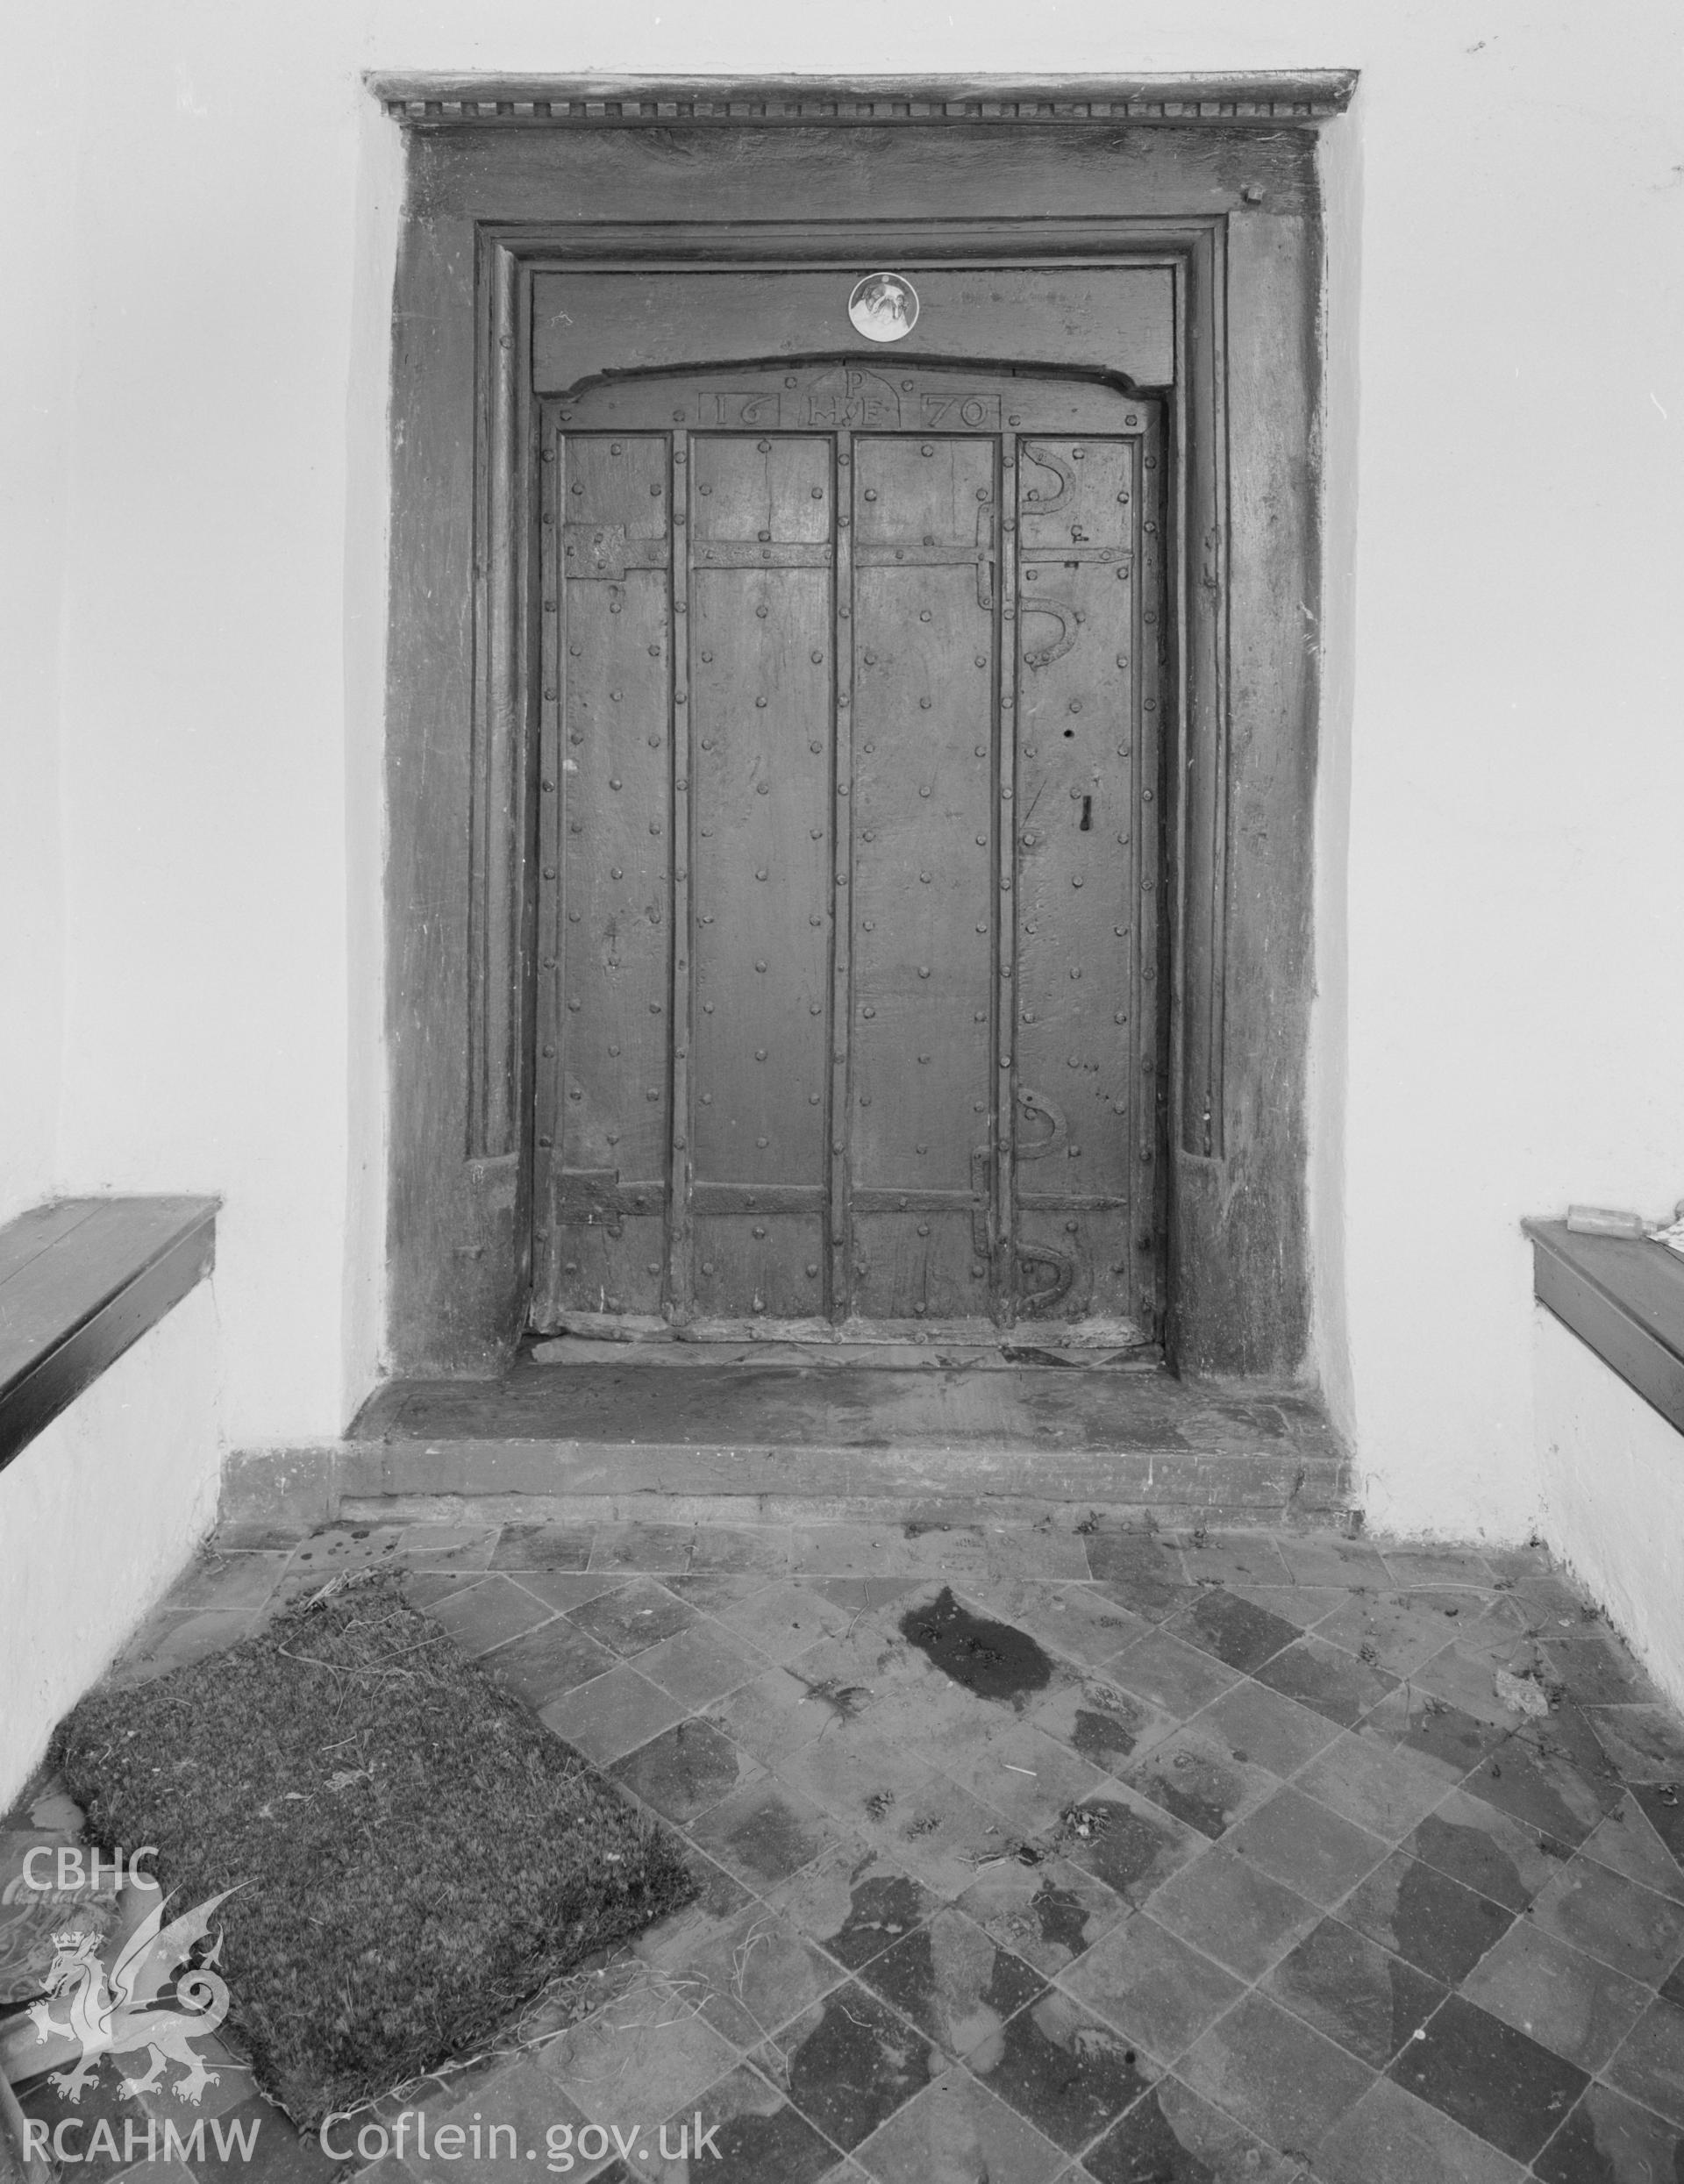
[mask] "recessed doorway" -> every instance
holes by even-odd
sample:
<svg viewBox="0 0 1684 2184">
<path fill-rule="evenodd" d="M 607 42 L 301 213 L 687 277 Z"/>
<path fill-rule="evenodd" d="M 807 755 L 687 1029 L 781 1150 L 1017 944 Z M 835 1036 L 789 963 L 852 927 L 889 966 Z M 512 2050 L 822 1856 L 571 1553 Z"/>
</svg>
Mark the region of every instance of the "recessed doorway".
<svg viewBox="0 0 1684 2184">
<path fill-rule="evenodd" d="M 496 1376 L 527 1335 L 590 1319 L 600 1331 L 941 1338 L 1145 1357 L 1278 1387 L 1309 1369 L 1307 1144 L 1317 704 L 1320 205 L 1314 132 L 1351 95 L 1348 75 L 1046 86 L 382 84 L 407 138 L 407 196 L 395 298 L 388 789 L 389 1362 L 400 1377 Z"/>
</svg>

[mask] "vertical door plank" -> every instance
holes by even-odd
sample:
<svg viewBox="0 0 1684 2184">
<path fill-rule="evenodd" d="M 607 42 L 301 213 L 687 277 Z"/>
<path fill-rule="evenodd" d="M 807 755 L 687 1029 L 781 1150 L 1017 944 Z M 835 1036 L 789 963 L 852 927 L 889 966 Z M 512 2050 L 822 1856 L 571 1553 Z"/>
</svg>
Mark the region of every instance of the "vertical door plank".
<svg viewBox="0 0 1684 2184">
<path fill-rule="evenodd" d="M 536 927 L 537 969 L 533 1028 L 538 1051 L 533 1079 L 534 1183 L 532 1295 L 529 1303 L 529 1323 L 540 1331 L 553 1331 L 561 1315 L 560 1267 L 572 1253 L 555 1228 L 562 1094 L 557 1066 L 564 1015 L 560 974 L 563 909 L 559 881 L 563 834 L 564 660 L 560 509 L 567 494 L 560 464 L 561 444 L 553 417 L 545 414 L 539 477 L 541 625 L 540 630 L 539 791 L 537 818 L 539 881 Z"/>
<path fill-rule="evenodd" d="M 829 1248 L 825 1305 L 831 1323 L 843 1324 L 852 1312 L 854 1255 L 848 1131 L 853 1015 L 853 879 L 849 817 L 853 781 L 853 710 L 854 692 L 853 481 L 853 435 L 844 426 L 834 434 L 836 505 L 833 648 L 835 653 L 832 823 L 829 858 L 832 981 L 828 1023 L 832 1068 L 825 1126 L 830 1149 L 827 1231 Z"/>
<path fill-rule="evenodd" d="M 1017 436 L 1009 432 L 1000 441 L 1001 542 L 998 753 L 996 767 L 999 807 L 995 833 L 996 897 L 995 1002 L 993 1047 L 995 1064 L 992 1114 L 994 1217 L 990 1260 L 993 1316 L 1002 1325 L 1011 1325 L 1016 1315 L 1018 1264 L 1016 1253 L 1017 1188 L 1013 1104 L 1017 1078 L 1017 995 L 1019 915 L 1016 889 L 1018 774 L 1018 708 L 1022 702 L 1017 520 Z"/>
<path fill-rule="evenodd" d="M 994 914 L 995 453 L 992 439 L 857 435 L 854 443 L 853 964 L 851 1139 L 856 1310 L 869 1319 L 974 1317 L 988 1310 L 987 1253 L 978 1255 L 972 1197 L 976 1154 L 986 1182 L 990 1138 Z"/>
<path fill-rule="evenodd" d="M 661 1302 L 669 1117 L 671 812 L 668 520 L 668 444 L 664 434 L 578 434 L 563 442 L 565 695 L 562 714 L 559 1106 L 560 1167 L 551 1167 L 550 1228 L 558 1243 L 557 1302 L 562 1311 L 658 1312 Z"/>
<path fill-rule="evenodd" d="M 690 435 L 680 429 L 672 435 L 671 520 L 672 525 L 673 698 L 672 1089 L 666 1312 L 676 1325 L 687 1324 L 694 1317 L 695 1276 L 693 1193 L 694 1088 L 691 1074 L 694 1038 L 694 992 L 692 976 L 691 868 L 694 853 L 690 785 L 695 762 L 691 724 L 690 686 L 693 677 L 689 610 Z"/>
<path fill-rule="evenodd" d="M 1166 545 L 1168 496 L 1161 406 L 1153 403 L 1145 412 L 1143 438 L 1137 445 L 1138 489 L 1135 497 L 1137 568 L 1134 589 L 1132 665 L 1135 682 L 1134 824 L 1136 934 L 1131 1073 L 1135 1093 L 1129 1117 L 1132 1181 L 1128 1241 L 1132 1295 L 1124 1303 L 1149 1340 L 1160 1338 L 1167 1303 L 1165 1241 L 1168 1230 L 1167 1163 L 1170 1033 L 1169 917 L 1166 903 L 1165 713 L 1170 677 Z"/>
<path fill-rule="evenodd" d="M 1017 1078 L 1013 1124 L 1018 1211 L 1017 1308 L 1026 1315 L 1124 1319 L 1132 1309 L 1131 1225 L 1138 1088 L 1135 1077 L 1137 833 L 1133 651 L 1138 442 L 1121 439 L 1024 438 L 1018 460 L 1019 736 Z M 1156 1086 L 1145 1087 L 1148 1117 Z"/>
<path fill-rule="evenodd" d="M 691 443 L 694 500 L 690 620 L 693 625 L 695 1103 L 696 1307 L 707 1317 L 817 1317 L 824 1305 L 824 1209 L 828 1164 L 831 772 L 833 621 L 830 553 L 833 498 L 830 442 L 821 438 L 697 435 Z"/>
</svg>

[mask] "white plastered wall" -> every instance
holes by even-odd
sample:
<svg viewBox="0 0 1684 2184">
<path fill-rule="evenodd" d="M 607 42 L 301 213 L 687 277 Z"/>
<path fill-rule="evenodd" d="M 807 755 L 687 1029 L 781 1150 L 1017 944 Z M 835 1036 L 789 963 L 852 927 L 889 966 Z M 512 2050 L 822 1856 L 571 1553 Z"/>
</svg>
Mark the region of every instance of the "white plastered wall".
<svg viewBox="0 0 1684 2184">
<path fill-rule="evenodd" d="M 1675 824 L 1684 780 L 1678 696 L 1684 658 L 1684 537 L 1673 516 L 1684 469 L 1684 293 L 1675 275 L 1684 218 L 1683 153 L 1673 102 L 1684 58 L 1684 18 L 1630 0 L 1590 19 L 1573 6 L 1399 9 L 1365 79 L 1359 588 L 1349 843 L 1350 1024 L 1345 1213 L 1359 1463 L 1371 1524 L 1443 1534 L 1523 1538 L 1540 1502 L 1531 1428 L 1531 1259 L 1517 1221 L 1575 1197 L 1661 1210 L 1684 1182 L 1677 1087 L 1684 1070 L 1684 1013 L 1671 1006 L 1684 900 Z"/>
<path fill-rule="evenodd" d="M 44 1751 L 53 1726 L 111 1660 L 136 1624 L 163 1595 L 215 1519 L 220 1472 L 217 1309 L 211 1283 L 201 1282 L 0 1473 L 0 1811 L 8 1806 Z"/>
<path fill-rule="evenodd" d="M 13 25 L 11 62 L 35 89 L 29 109 L 0 134 L 0 289 L 11 301 L 0 322 L 0 1222 L 44 1196 L 55 1179 L 58 1109 L 65 1032 L 67 961 L 60 802 L 61 609 L 74 415 L 75 295 L 64 230 L 74 224 L 82 112 L 75 95 L 80 41 L 41 11 Z"/>
<path fill-rule="evenodd" d="M 1576 1195 L 1664 1207 L 1684 1188 L 1673 1088 L 1684 1074 L 1684 1014 L 1670 1004 L 1680 916 L 1681 461 L 1680 20 L 1673 0 L 1616 0 L 1590 20 L 1573 0 L 1286 0 L 1267 11 L 1237 0 L 1071 0 L 1028 12 L 1003 0 L 870 0 L 845 12 L 758 0 L 667 0 L 583 17 L 537 0 L 293 0 L 286 9 L 232 10 L 209 0 L 86 0 L 51 17 L 82 41 L 64 99 L 85 116 L 75 156 L 25 175 L 7 219 L 55 232 L 39 278 L 62 303 L 68 364 L 22 358 L 59 404 L 24 482 L 23 520 L 41 547 L 31 580 L 59 637 L 39 661 L 41 748 L 57 747 L 62 938 L 46 929 L 37 1016 L 63 1020 L 46 1168 L 61 1186 L 218 1190 L 230 1439 L 270 1445 L 334 1434 L 376 1370 L 383 1221 L 380 775 L 388 304 L 398 210 L 396 136 L 360 89 L 360 69 L 1075 72 L 1359 66 L 1359 111 L 1330 131 L 1329 544 L 1312 1180 L 1320 1374 L 1354 1438 L 1370 1521 L 1407 1531 L 1519 1538 L 1538 1519 L 1528 1266 L 1518 1219 Z M 8 1107 L 44 1098 L 48 1038 Z"/>
<path fill-rule="evenodd" d="M 1677 1705 L 1684 1708 L 1684 1437 L 1548 1310 L 1538 1306 L 1534 1317 L 1533 1341 L 1538 1402 L 1541 1531 L 1550 1545 L 1576 1572 Z"/>
</svg>

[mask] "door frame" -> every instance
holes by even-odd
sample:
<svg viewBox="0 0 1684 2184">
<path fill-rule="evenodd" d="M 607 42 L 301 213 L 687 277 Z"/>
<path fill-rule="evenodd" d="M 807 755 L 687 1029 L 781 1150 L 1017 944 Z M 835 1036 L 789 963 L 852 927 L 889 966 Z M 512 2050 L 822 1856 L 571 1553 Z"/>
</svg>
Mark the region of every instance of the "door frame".
<svg viewBox="0 0 1684 2184">
<path fill-rule="evenodd" d="M 389 1141 L 388 1363 L 401 1373 L 486 1373 L 507 1359 L 523 1325 L 529 1275 L 539 585 L 537 414 L 531 366 L 533 280 L 546 269 L 943 261 L 1166 265 L 1174 275 L 1177 370 L 1166 398 L 1171 438 L 1169 594 L 1174 628 L 1170 896 L 1168 1354 L 1182 1369 L 1281 1378 L 1304 1367 L 1310 1317 L 1305 1137 L 1318 659 L 1303 630 L 1319 591 L 1319 323 L 1323 248 L 1313 128 L 1349 103 L 1353 76 L 1057 86 L 566 86 L 377 79 L 370 86 L 406 132 L 408 183 L 394 301 L 391 577 L 387 725 Z M 999 209 L 977 218 L 979 175 Z M 765 204 L 790 201 L 794 218 L 765 219 Z"/>
</svg>

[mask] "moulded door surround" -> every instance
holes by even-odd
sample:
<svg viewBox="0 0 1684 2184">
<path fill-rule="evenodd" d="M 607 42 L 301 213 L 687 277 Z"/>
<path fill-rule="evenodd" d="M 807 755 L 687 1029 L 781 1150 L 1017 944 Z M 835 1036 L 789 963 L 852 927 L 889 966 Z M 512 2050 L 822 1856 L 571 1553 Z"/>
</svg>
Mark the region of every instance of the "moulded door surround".
<svg viewBox="0 0 1684 2184">
<path fill-rule="evenodd" d="M 713 1326 L 1040 1324 L 1158 1341 L 1179 1367 L 1281 1379 L 1302 1368 L 1309 1322 L 1305 1138 L 1318 658 L 1304 619 L 1319 590 L 1317 316 L 1323 257 L 1315 132 L 1344 109 L 1354 79 L 1333 74 L 1118 83 L 607 84 L 385 79 L 372 86 L 405 135 L 408 178 L 395 303 L 388 721 L 389 1363 L 402 1374 L 494 1371 L 527 1326 L 617 1310 Z M 852 284 L 879 268 L 910 280 L 922 308 L 905 339 L 873 345 L 847 319 Z"/>
</svg>

